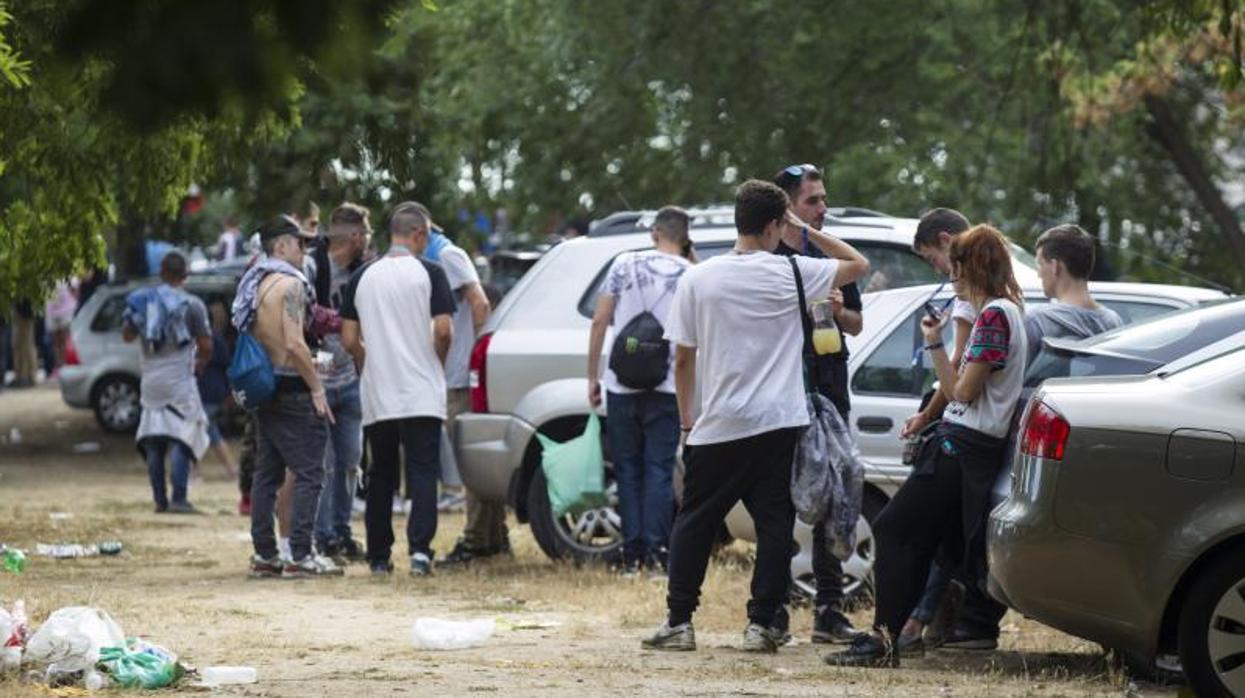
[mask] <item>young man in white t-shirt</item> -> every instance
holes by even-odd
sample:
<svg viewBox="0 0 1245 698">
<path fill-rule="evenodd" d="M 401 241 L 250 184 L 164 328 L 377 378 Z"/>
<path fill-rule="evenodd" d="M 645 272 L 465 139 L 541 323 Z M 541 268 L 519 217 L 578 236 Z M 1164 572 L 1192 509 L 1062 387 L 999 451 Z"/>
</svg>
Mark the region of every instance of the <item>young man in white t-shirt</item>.
<svg viewBox="0 0 1245 698">
<path fill-rule="evenodd" d="M 770 627 L 787 594 L 794 513 L 790 492 L 792 461 L 799 430 L 809 424 L 803 373 L 803 333 L 793 261 L 797 265 L 808 301 L 828 298 L 832 289 L 860 278 L 868 269 L 868 261 L 849 245 L 819 231 L 809 231 L 809 238 L 829 259 L 772 255 L 780 240 L 799 245 L 803 223 L 789 214 L 787 195 L 774 184 L 751 179 L 736 191 L 735 218 L 738 236 L 734 250 L 688 270 L 680 280 L 666 325 L 666 337 L 675 347 L 675 380 L 681 427 L 686 436 L 683 508 L 677 516 L 671 538 L 666 621 L 641 645 L 652 650 L 695 650 L 692 621 L 713 543 L 727 513 L 741 499 L 753 518 L 758 541 L 743 649 L 756 652 L 776 652 L 778 636 Z"/>
<path fill-rule="evenodd" d="M 387 254 L 355 272 L 343 293 L 341 309 L 343 342 L 359 367 L 362 420 L 372 451 L 365 519 L 369 563 L 373 574 L 383 575 L 392 571 L 390 556 L 393 540 L 391 498 L 398 480 L 399 446 L 404 453 L 406 485 L 412 501 L 407 530 L 412 576 L 424 576 L 432 573 L 432 542 L 437 528 L 437 481 L 440 470 L 440 438 L 446 411 L 446 389 L 444 363 L 451 344 L 454 301 L 445 273 L 438 264 L 419 258 L 429 242 L 427 216 L 410 207 L 398 207 L 390 219 L 391 246 Z"/>
<path fill-rule="evenodd" d="M 650 388 L 638 387 L 607 366 L 604 377 L 608 417 L 607 432 L 618 487 L 623 533 L 623 574 L 634 575 L 644 566 L 655 575 L 664 573 L 674 508 L 672 479 L 680 433 L 671 361 L 660 384 Z M 650 312 L 664 327 L 680 277 L 692 266 L 686 255 L 690 249 L 688 213 L 679 207 L 667 206 L 658 211 L 651 233 L 655 249 L 622 254 L 612 262 L 598 299 L 590 333 L 588 366 L 589 400 L 594 407 L 602 404 L 600 360 L 608 326 L 613 324 L 615 337 L 643 312 Z"/>
</svg>

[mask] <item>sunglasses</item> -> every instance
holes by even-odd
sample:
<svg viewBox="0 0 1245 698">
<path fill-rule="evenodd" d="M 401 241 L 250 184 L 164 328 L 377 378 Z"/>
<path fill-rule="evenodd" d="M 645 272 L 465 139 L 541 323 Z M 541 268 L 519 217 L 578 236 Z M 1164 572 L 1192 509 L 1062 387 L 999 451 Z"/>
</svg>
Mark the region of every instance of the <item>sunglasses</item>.
<svg viewBox="0 0 1245 698">
<path fill-rule="evenodd" d="M 814 164 L 807 164 L 791 165 L 783 169 L 783 173 L 792 177 L 801 177 L 809 173 L 816 173 L 820 174 L 820 170 Z"/>
</svg>

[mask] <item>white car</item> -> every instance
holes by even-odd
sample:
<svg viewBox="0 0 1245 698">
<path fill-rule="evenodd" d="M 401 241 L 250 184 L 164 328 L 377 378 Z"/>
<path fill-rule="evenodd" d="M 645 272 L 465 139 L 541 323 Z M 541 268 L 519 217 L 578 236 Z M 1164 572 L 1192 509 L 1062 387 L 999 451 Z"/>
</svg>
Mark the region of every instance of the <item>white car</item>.
<svg viewBox="0 0 1245 698">
<path fill-rule="evenodd" d="M 628 223 L 631 232 L 618 232 L 618 226 L 555 246 L 524 276 L 493 314 L 471 354 L 473 412 L 460 416 L 454 444 L 463 481 L 482 498 L 508 502 L 522 522 L 529 522 L 540 546 L 552 558 L 613 556 L 622 541 L 620 519 L 612 506 L 574 516 L 554 517 L 549 506 L 536 431 L 561 441 L 580 433 L 590 408 L 587 401 L 587 341 L 597 290 L 613 258 L 621 253 L 651 246 L 644 224 L 647 214 L 636 214 Z M 921 304 L 937 290 L 939 297 L 950 296 L 949 288 L 938 289 L 939 276 L 910 249 L 917 221 L 876 215 L 830 216 L 826 229 L 852 244 L 871 260 L 871 273 L 860 282 L 864 295 L 864 332 L 848 340 L 852 389 L 852 424 L 869 467 L 858 555 L 844 565 L 851 587 L 869 579 L 872 566 L 872 537 L 868 523 L 908 474 L 900 462 L 902 447 L 897 434 L 904 418 L 916 411 L 923 388 L 931 381 L 932 371 L 911 364 L 920 336 L 917 325 Z M 1105 284 L 1094 288 L 1128 317 L 1189 306 L 1224 294 L 1200 289 L 1130 284 Z M 693 211 L 692 241 L 701 260 L 730 250 L 736 236 L 728 210 Z M 1031 255 L 1014 246 L 1015 273 L 1032 298 L 1042 295 Z M 802 551 L 792 564 L 797 579 L 808 576 L 809 529 L 796 525 Z M 741 506 L 727 520 L 733 536 L 749 538 L 751 523 Z"/>
</svg>

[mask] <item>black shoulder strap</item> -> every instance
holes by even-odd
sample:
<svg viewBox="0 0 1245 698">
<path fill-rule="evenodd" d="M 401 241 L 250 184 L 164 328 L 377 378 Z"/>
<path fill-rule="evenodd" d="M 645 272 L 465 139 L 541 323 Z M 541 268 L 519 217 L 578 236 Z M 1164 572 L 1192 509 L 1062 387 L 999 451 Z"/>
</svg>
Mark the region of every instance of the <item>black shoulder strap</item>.
<svg viewBox="0 0 1245 698">
<path fill-rule="evenodd" d="M 803 354 L 806 360 L 813 355 L 812 328 L 812 321 L 809 312 L 802 277 L 795 256 L 789 256 L 788 259 L 792 268 L 796 285 L 800 311 L 801 324 L 803 329 L 804 345 Z"/>
</svg>

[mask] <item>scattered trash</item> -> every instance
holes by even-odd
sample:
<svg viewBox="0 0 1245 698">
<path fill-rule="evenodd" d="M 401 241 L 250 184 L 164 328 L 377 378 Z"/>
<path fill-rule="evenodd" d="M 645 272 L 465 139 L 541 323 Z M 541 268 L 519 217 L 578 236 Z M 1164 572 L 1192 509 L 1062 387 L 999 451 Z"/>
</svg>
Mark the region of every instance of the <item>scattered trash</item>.
<svg viewBox="0 0 1245 698">
<path fill-rule="evenodd" d="M 52 512 L 49 514 L 49 518 L 56 521 L 72 519 L 74 516 L 74 514 L 69 512 Z"/>
<path fill-rule="evenodd" d="M 562 622 L 553 620 L 549 620 L 527 619 L 519 620 L 504 617 L 496 619 L 496 625 L 501 628 L 509 631 L 528 630 L 543 630 L 561 627 Z"/>
<path fill-rule="evenodd" d="M 103 689 L 108 683 L 108 678 L 100 672 L 95 670 L 91 670 L 84 673 L 84 681 L 85 688 L 89 691 L 95 691 Z"/>
<path fill-rule="evenodd" d="M 115 683 L 126 688 L 160 688 L 174 684 L 186 671 L 177 661 L 177 655 L 164 648 L 136 638 L 128 638 L 125 646 L 105 647 L 100 649 L 99 666 L 104 669 Z"/>
<path fill-rule="evenodd" d="M 15 573 L 20 573 L 24 571 L 27 563 L 27 559 L 24 552 L 18 549 L 12 548 L 5 548 L 3 555 L 3 567 L 6 572 Z"/>
<path fill-rule="evenodd" d="M 75 443 L 72 448 L 73 452 L 77 454 L 98 453 L 101 449 L 101 443 L 93 441 Z"/>
<path fill-rule="evenodd" d="M 93 545 L 69 544 L 58 544 L 54 545 L 39 543 L 35 547 L 36 554 L 41 556 L 62 559 L 89 557 L 100 555 L 99 546 Z"/>
<path fill-rule="evenodd" d="M 18 427 L 14 426 L 10 430 L 8 439 L 10 444 L 15 446 L 21 444 L 22 440 L 22 433 Z"/>
<path fill-rule="evenodd" d="M 29 634 L 28 622 L 23 600 L 16 600 L 13 605 L 11 612 L 0 607 L 0 673 L 18 670 L 20 666 L 23 649 Z"/>
<path fill-rule="evenodd" d="M 560 443 L 540 433 L 536 435 L 542 447 L 542 458 L 541 463 L 546 482 L 550 504 L 554 514 L 559 517 L 568 513 L 578 516 L 592 509 L 604 506 L 608 501 L 605 493 L 604 470 L 599 418 L 594 412 L 589 415 L 583 434 L 567 441 Z"/>
<path fill-rule="evenodd" d="M 453 621 L 435 618 L 417 618 L 412 629 L 412 643 L 419 650 L 450 650 L 465 649 L 484 645 L 495 631 L 495 622 L 491 619 L 482 619 L 470 621 Z"/>
<path fill-rule="evenodd" d="M 56 610 L 30 638 L 26 646 L 25 661 L 40 666 L 47 665 L 46 678 L 52 683 L 61 674 L 75 674 L 90 670 L 99 661 L 101 648 L 122 646 L 126 638 L 120 627 L 105 611 L 90 607 L 67 607 Z"/>
<path fill-rule="evenodd" d="M 244 666 L 216 666 L 204 668 L 201 675 L 203 685 L 214 686 L 258 683 L 258 674 L 256 668 Z"/>
<path fill-rule="evenodd" d="M 122 552 L 123 548 L 122 542 L 114 540 L 100 542 L 98 546 L 100 554 L 107 556 L 113 556 L 118 555 Z"/>
</svg>

